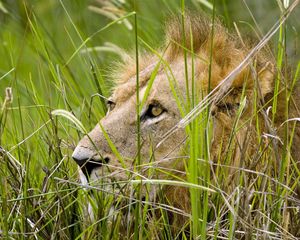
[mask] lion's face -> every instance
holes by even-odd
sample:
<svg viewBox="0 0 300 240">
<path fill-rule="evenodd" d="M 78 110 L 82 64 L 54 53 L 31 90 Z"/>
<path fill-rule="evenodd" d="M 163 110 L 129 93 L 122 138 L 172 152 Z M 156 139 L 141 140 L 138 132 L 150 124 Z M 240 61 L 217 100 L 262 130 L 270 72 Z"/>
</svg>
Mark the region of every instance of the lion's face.
<svg viewBox="0 0 300 240">
<path fill-rule="evenodd" d="M 188 155 L 185 148 L 189 140 L 184 128 L 173 128 L 191 108 L 187 108 L 187 93 L 192 96 L 192 89 L 191 85 L 194 81 L 194 93 L 198 97 L 197 102 L 204 98 L 207 93 L 208 86 L 213 89 L 243 60 L 246 54 L 246 50 L 237 47 L 237 43 L 226 32 L 222 26 L 218 26 L 214 38 L 213 51 L 211 55 L 210 28 L 202 29 L 204 24 L 188 22 L 191 26 L 193 32 L 194 54 L 187 53 L 187 60 L 186 65 L 183 50 L 176 45 L 168 45 L 163 61 L 152 56 L 152 61 L 146 60 L 142 57 L 139 75 L 140 115 L 140 151 L 141 169 L 138 174 L 150 178 L 168 178 L 175 175 L 184 175 L 186 165 L 184 161 Z M 136 64 L 132 61 L 121 67 L 120 72 L 129 72 L 127 64 L 131 70 L 130 74 L 119 74 L 125 79 L 117 79 L 119 82 L 108 102 L 109 112 L 95 127 L 92 131 L 79 142 L 72 156 L 86 175 L 92 175 L 97 178 L 121 181 L 136 177 L 135 168 L 138 154 L 137 139 L 137 111 L 136 72 L 132 68 Z M 237 75 L 222 98 L 211 106 L 210 116 L 213 130 L 210 150 L 211 160 L 220 160 L 228 148 L 228 144 L 235 145 L 236 149 L 232 149 L 234 165 L 239 163 L 241 145 L 247 142 L 248 146 L 255 148 L 251 142 L 252 136 L 247 135 L 247 131 L 253 132 L 251 119 L 253 101 L 259 101 L 254 94 L 255 80 L 259 98 L 263 98 L 267 93 L 271 92 L 274 75 L 265 62 L 258 62 L 256 80 L 252 70 L 246 68 Z M 238 121 L 238 131 L 232 131 L 236 118 L 242 96 L 247 102 Z M 168 38 L 180 43 L 182 34 L 173 26 L 169 29 Z M 154 72 L 156 73 L 152 84 L 151 80 Z M 192 22 L 198 19 L 187 19 Z M 147 94 L 146 102 L 143 100 Z M 189 31 L 186 38 L 190 37 Z M 243 155 L 248 155 L 244 150 Z"/>
<path fill-rule="evenodd" d="M 117 87 L 109 99 L 108 104 L 109 110 L 107 114 L 95 127 L 92 131 L 79 142 L 72 156 L 86 174 L 92 174 L 94 171 L 97 175 L 108 176 L 112 179 L 121 180 L 125 180 L 133 176 L 133 167 L 137 158 L 137 117 L 136 76 L 133 76 L 127 81 Z M 141 159 L 141 163 L 144 167 L 142 174 L 147 175 L 150 162 L 157 164 L 155 169 L 164 168 L 178 168 L 178 162 L 176 160 L 182 150 L 186 137 L 184 129 L 179 129 L 173 132 L 171 136 L 167 137 L 167 132 L 171 130 L 181 119 L 181 115 L 171 88 L 169 80 L 176 84 L 179 95 L 183 96 L 185 92 L 184 72 L 182 71 L 184 62 L 181 60 L 171 64 L 173 74 L 175 74 L 177 81 L 171 80 L 168 71 L 161 68 L 156 77 L 149 93 L 147 93 L 148 81 L 153 70 L 151 66 L 140 72 L 140 80 L 143 84 L 140 89 L 140 104 L 144 98 L 145 94 L 147 94 L 147 99 L 141 108 L 139 120 L 140 121 L 141 149 L 140 153 Z M 151 174 L 159 175 L 159 171 Z M 111 142 L 117 148 L 112 147 Z"/>
</svg>

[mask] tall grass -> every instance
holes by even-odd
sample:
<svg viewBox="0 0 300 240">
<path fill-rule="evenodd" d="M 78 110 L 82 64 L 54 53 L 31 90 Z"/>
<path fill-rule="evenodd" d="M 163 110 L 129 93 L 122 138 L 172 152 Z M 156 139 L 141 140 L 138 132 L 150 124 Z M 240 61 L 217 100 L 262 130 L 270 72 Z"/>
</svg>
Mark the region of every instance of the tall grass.
<svg viewBox="0 0 300 240">
<path fill-rule="evenodd" d="M 281 150 L 273 143 L 278 138 L 261 132 L 258 122 L 263 120 L 258 113 L 264 107 L 258 102 L 254 105 L 252 118 L 247 121 L 256 121 L 258 149 L 253 157 L 254 163 L 265 163 L 263 169 L 247 168 L 243 162 L 238 166 L 230 166 L 230 160 L 234 154 L 234 136 L 246 123 L 240 120 L 246 104 L 243 92 L 233 127 L 227 152 L 218 152 L 218 162 L 212 162 L 210 156 L 213 127 L 209 101 L 201 113 L 184 125 L 188 136 L 186 155 L 186 179 L 168 172 L 173 180 L 151 179 L 153 173 L 149 171 L 148 179 L 142 178 L 141 170 L 144 166 L 155 168 L 155 158 L 145 164 L 138 153 L 133 172 L 128 171 L 129 182 L 115 183 L 131 187 L 134 194 L 130 196 L 114 191 L 114 187 L 104 179 L 95 184 L 85 185 L 78 180 L 78 168 L 70 156 L 79 139 L 106 114 L 105 98 L 111 94 L 112 84 L 108 77 L 110 70 L 107 66 L 120 58 L 117 47 L 135 48 L 136 60 L 136 71 L 139 72 L 139 52 L 142 47 L 160 58 L 149 80 L 146 92 L 142 100 L 137 90 L 137 134 L 140 130 L 139 116 L 160 67 L 167 69 L 171 90 L 183 118 L 211 91 L 210 87 L 198 96 L 195 85 L 195 67 L 193 59 L 190 73 L 188 66 L 187 55 L 194 56 L 194 52 L 185 50 L 185 74 L 187 81 L 191 76 L 192 82 L 186 81 L 188 98 L 186 103 L 177 91 L 176 80 L 163 56 L 154 49 L 161 44 L 162 22 L 172 13 L 185 15 L 186 8 L 202 9 L 212 15 L 219 14 L 224 15 L 228 26 L 242 12 L 247 13 L 244 1 L 239 1 L 240 10 L 234 11 L 235 3 L 191 0 L 171 1 L 116 1 L 96 14 L 89 11 L 89 2 L 85 1 L 0 1 L 0 43 L 0 165 L 1 180 L 0 191 L 0 236 L 4 239 L 152 239 L 158 236 L 162 239 L 241 239 L 297 239 L 286 231 L 290 225 L 300 226 L 300 222 L 287 222 L 288 215 L 299 212 L 299 200 L 293 194 L 300 179 L 300 172 L 297 166 L 298 159 L 294 159 L 289 155 L 296 129 L 297 116 L 290 120 L 290 114 L 286 111 L 284 122 L 280 128 L 284 133 Z M 291 21 L 282 25 L 274 45 L 278 72 L 274 96 L 271 100 L 273 122 L 277 111 L 277 99 L 283 91 L 286 106 L 293 104 L 292 89 L 296 87 L 300 73 L 299 50 L 291 48 L 294 37 L 289 25 L 299 30 L 299 24 L 292 15 Z M 140 192 L 146 188 L 149 193 L 152 186 L 162 190 L 169 185 L 189 188 L 191 200 L 191 212 L 186 213 L 169 204 L 162 191 L 158 193 L 157 202 L 153 202 L 149 194 L 143 200 Z M 169 216 L 170 211 L 188 219 L 187 226 L 175 226 L 180 230 L 174 235 Z M 224 189 L 233 170 L 239 173 L 235 188 L 228 193 Z M 267 6 L 273 7 L 271 18 L 260 30 L 267 29 L 270 22 L 274 23 L 279 8 L 275 0 Z M 107 133 L 106 138 L 115 155 L 124 162 Z M 296 52 L 295 59 L 289 70 L 287 53 Z M 285 15 L 285 7 L 281 4 L 277 19 Z M 95 9 L 102 6 L 100 1 L 91 3 Z M 141 137 L 138 133 L 137 144 L 139 150 L 141 145 Z M 183 49 L 190 40 L 192 46 L 192 39 L 184 39 Z M 241 156 L 248 142 L 244 142 L 241 147 Z M 124 215 L 129 216 L 125 221 L 128 226 L 124 231 Z M 274 161 L 280 162 L 278 170 L 274 165 Z M 287 81 L 281 90 L 280 85 L 283 80 Z M 139 86 L 139 74 L 135 81 Z M 185 28 L 184 17 L 181 26 Z M 154 218 L 158 211 L 160 217 Z M 133 218 L 131 208 L 135 211 Z"/>
</svg>

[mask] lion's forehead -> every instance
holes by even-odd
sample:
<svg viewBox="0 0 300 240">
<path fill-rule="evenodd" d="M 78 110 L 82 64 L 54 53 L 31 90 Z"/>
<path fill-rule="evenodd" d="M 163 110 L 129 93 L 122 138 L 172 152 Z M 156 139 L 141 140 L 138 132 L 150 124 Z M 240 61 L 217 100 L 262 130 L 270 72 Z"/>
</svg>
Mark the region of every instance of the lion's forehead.
<svg viewBox="0 0 300 240">
<path fill-rule="evenodd" d="M 158 63 L 152 64 L 140 71 L 138 78 L 139 84 L 140 94 L 143 98 L 143 89 L 151 86 L 149 98 L 150 97 L 156 95 L 167 94 L 171 94 L 171 90 L 170 81 L 177 86 L 182 90 L 185 86 L 185 72 L 183 71 L 184 67 L 184 61 L 183 57 L 178 59 L 175 59 L 171 62 L 166 64 Z M 113 92 L 112 97 L 115 102 L 121 103 L 126 101 L 130 99 L 134 95 L 136 95 L 137 85 L 137 75 L 134 75 L 127 80 L 117 85 Z M 190 68 L 190 66 L 187 67 Z"/>
<path fill-rule="evenodd" d="M 131 99 L 136 95 L 137 85 L 137 79 L 138 77 L 140 93 L 145 88 L 151 85 L 151 88 L 149 97 L 159 96 L 164 95 L 172 97 L 171 88 L 177 88 L 176 91 L 180 91 L 183 96 L 186 90 L 186 77 L 191 82 L 192 75 L 195 79 L 198 90 L 206 90 L 208 85 L 208 80 L 212 88 L 216 87 L 228 74 L 236 65 L 233 61 L 231 66 L 224 69 L 217 62 L 213 60 L 211 70 L 213 74 L 209 74 L 210 69 L 206 59 L 207 57 L 205 52 L 200 52 L 201 58 L 196 58 L 188 57 L 186 65 L 184 56 L 180 55 L 175 58 L 170 60 L 167 62 L 163 62 L 159 61 L 143 67 L 138 74 L 131 77 L 129 79 L 118 84 L 113 93 L 112 97 L 115 102 L 121 104 Z M 233 84 L 236 87 L 243 86 L 247 70 L 240 73 L 236 78 Z M 142 99 L 144 95 L 140 94 Z"/>
</svg>

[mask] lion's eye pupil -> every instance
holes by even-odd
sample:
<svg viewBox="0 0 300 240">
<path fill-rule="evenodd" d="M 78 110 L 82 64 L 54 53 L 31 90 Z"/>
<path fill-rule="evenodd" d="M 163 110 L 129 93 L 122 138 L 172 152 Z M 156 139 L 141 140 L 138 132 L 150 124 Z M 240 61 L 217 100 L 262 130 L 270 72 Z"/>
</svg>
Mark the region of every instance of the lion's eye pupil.
<svg viewBox="0 0 300 240">
<path fill-rule="evenodd" d="M 157 106 L 153 106 L 151 109 L 151 114 L 155 117 L 159 116 L 163 111 L 163 109 L 161 107 Z"/>
<path fill-rule="evenodd" d="M 141 117 L 141 120 L 144 121 L 148 119 L 150 119 L 158 117 L 166 111 L 160 104 L 150 104 L 148 107 L 148 108 L 143 114 Z"/>
<path fill-rule="evenodd" d="M 148 108 L 148 111 L 146 113 L 147 116 L 151 118 L 154 118 L 159 116 L 165 111 L 163 107 L 161 105 L 157 104 L 150 104 Z"/>
</svg>

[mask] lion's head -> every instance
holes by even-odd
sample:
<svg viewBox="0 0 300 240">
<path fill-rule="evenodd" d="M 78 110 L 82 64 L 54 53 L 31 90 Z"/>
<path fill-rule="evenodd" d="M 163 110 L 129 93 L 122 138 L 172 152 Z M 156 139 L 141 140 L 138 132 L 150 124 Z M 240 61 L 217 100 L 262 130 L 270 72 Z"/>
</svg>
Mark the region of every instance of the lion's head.
<svg viewBox="0 0 300 240">
<path fill-rule="evenodd" d="M 113 182 L 127 181 L 135 177 L 163 179 L 185 178 L 186 164 L 185 160 L 189 154 L 188 147 L 190 141 L 187 129 L 179 127 L 178 123 L 192 108 L 219 85 L 223 79 L 243 61 L 249 51 L 249 46 L 244 45 L 237 35 L 230 35 L 219 21 L 215 23 L 213 31 L 210 21 L 205 17 L 197 17 L 193 16 L 185 18 L 185 29 L 183 34 L 181 22 L 176 20 L 167 25 L 165 45 L 154 54 L 145 54 L 139 57 L 139 70 L 138 74 L 139 88 L 139 104 L 137 100 L 137 77 L 135 59 L 128 56 L 122 66 L 117 66 L 117 74 L 113 74 L 117 85 L 108 101 L 109 111 L 105 117 L 101 119 L 94 129 L 79 142 L 72 156 L 86 175 L 90 175 Z M 272 65 L 266 58 L 264 54 L 258 54 L 251 64 L 238 73 L 222 95 L 217 101 L 210 102 L 208 115 L 211 120 L 212 130 L 210 148 L 210 158 L 212 162 L 221 161 L 226 154 L 229 148 L 231 149 L 230 162 L 226 161 L 234 166 L 239 166 L 241 159 L 249 166 L 257 164 L 257 137 L 268 128 L 263 114 L 258 113 L 263 109 L 260 104 L 268 101 L 268 95 L 273 92 L 274 71 Z M 179 196 L 180 192 L 177 188 L 172 190 L 172 186 L 168 186 L 166 192 L 177 207 L 184 206 L 189 207 L 188 197 Z M 139 152 L 137 141 L 140 135 Z M 138 160 L 141 164 L 136 168 Z M 140 113 L 137 118 L 137 108 Z M 155 197 L 155 192 L 150 194 Z M 187 190 L 182 193 L 187 194 Z"/>
</svg>

